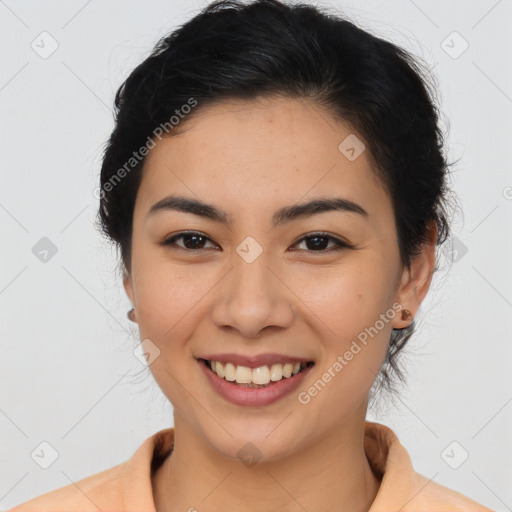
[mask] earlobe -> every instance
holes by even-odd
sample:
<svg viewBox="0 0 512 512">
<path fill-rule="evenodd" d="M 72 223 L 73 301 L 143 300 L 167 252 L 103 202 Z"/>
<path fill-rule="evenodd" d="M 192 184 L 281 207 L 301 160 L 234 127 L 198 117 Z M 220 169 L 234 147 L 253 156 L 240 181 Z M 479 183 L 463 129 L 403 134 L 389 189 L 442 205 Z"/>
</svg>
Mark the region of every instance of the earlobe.
<svg viewBox="0 0 512 512">
<path fill-rule="evenodd" d="M 133 287 L 131 275 L 125 271 L 123 279 L 123 285 L 124 289 L 132 304 L 134 303 L 133 292 Z M 134 306 L 127 313 L 127 318 L 131 321 L 136 323 L 136 320 Z"/>
<path fill-rule="evenodd" d="M 394 329 L 402 329 L 412 323 L 417 312 L 429 289 L 435 269 L 435 251 L 437 239 L 437 225 L 434 223 L 429 226 L 428 231 L 429 235 L 427 240 L 421 247 L 421 251 L 412 260 L 409 268 L 404 268 L 401 283 L 396 296 L 396 300 L 401 306 L 402 310 L 408 310 L 409 315 L 397 315 L 392 324 Z"/>
</svg>

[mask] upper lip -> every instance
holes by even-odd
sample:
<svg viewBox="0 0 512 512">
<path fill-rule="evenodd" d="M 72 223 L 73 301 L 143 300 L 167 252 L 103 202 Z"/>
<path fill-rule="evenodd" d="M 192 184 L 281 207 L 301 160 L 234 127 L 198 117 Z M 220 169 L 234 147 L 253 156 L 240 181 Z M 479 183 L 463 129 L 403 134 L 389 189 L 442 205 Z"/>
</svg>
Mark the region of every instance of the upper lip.
<svg viewBox="0 0 512 512">
<path fill-rule="evenodd" d="M 211 361 L 218 361 L 222 363 L 232 363 L 238 366 L 243 366 L 251 368 L 255 368 L 266 365 L 269 366 L 276 364 L 294 363 L 301 362 L 306 363 L 312 361 L 311 359 L 297 357 L 276 353 L 264 353 L 252 356 L 230 353 L 220 353 L 201 356 L 199 359 L 205 359 Z"/>
</svg>

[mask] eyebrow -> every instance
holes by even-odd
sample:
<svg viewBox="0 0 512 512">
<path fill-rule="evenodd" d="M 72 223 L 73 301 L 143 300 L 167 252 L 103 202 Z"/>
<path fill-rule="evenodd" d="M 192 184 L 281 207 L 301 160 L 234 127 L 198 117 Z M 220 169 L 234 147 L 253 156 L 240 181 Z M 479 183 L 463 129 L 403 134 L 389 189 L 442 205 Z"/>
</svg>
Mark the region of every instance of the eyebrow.
<svg viewBox="0 0 512 512">
<path fill-rule="evenodd" d="M 273 225 L 280 225 L 301 218 L 330 211 L 346 212 L 359 214 L 365 217 L 369 216 L 368 212 L 362 207 L 356 203 L 343 198 L 336 197 L 334 198 L 320 198 L 314 199 L 306 203 L 297 204 L 281 208 L 274 213 L 272 219 Z M 196 199 L 180 196 L 171 195 L 164 198 L 152 205 L 148 212 L 147 216 L 153 215 L 162 211 L 176 211 L 193 214 L 213 221 L 228 225 L 233 221 L 230 214 L 212 205 Z"/>
</svg>

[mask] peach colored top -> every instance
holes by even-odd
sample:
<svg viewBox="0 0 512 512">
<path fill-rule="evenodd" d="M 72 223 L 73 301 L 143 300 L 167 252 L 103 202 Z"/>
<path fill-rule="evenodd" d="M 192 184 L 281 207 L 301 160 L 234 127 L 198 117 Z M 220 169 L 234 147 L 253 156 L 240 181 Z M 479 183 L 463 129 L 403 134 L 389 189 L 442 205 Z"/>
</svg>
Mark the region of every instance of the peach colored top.
<svg viewBox="0 0 512 512">
<path fill-rule="evenodd" d="M 152 490 L 151 472 L 159 466 L 172 449 L 174 436 L 174 428 L 168 428 L 160 431 L 145 440 L 130 459 L 109 469 L 85 478 L 77 482 L 36 497 L 9 510 L 8 512 L 48 511 L 85 512 L 100 510 L 104 512 L 124 511 L 137 512 L 155 512 Z M 432 481 L 414 470 L 408 453 L 391 429 L 381 424 L 367 421 L 365 425 L 364 448 L 372 469 L 381 480 L 381 485 L 369 512 L 446 512 L 451 511 L 494 512 L 460 493 Z"/>
</svg>

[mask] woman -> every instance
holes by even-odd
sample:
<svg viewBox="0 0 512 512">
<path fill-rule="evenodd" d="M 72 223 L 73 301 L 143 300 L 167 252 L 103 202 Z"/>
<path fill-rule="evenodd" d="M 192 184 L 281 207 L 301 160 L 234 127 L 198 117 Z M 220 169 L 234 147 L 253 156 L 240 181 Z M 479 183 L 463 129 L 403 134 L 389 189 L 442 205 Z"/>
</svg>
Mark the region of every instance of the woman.
<svg viewBox="0 0 512 512">
<path fill-rule="evenodd" d="M 428 291 L 436 264 L 436 249 L 449 235 L 445 212 L 447 167 L 436 107 L 414 59 L 403 50 L 352 25 L 309 6 L 288 6 L 275 0 L 260 0 L 244 6 L 236 2 L 216 2 L 163 40 L 125 82 L 116 95 L 116 125 L 105 152 L 101 174 L 99 217 L 104 233 L 119 246 L 126 293 L 134 306 L 128 317 L 139 326 L 142 349 L 153 376 L 174 408 L 174 426 L 149 437 L 127 462 L 25 503 L 11 510 L 287 511 L 486 511 L 490 509 L 415 472 L 407 452 L 389 427 L 366 421 L 366 410 L 377 389 L 393 390 L 393 377 L 403 377 L 396 357 L 414 331 L 414 318 Z"/>
</svg>

